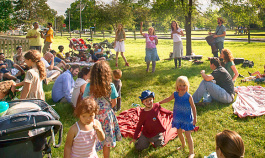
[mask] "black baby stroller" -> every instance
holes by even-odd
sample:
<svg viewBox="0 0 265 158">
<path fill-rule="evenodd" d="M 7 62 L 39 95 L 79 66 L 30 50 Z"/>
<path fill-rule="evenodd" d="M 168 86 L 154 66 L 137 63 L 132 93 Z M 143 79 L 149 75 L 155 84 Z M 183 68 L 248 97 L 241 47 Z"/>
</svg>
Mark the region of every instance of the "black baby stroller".
<svg viewBox="0 0 265 158">
<path fill-rule="evenodd" d="M 54 109 L 43 100 L 34 99 L 32 100 L 17 100 L 9 102 L 9 108 L 5 116 L 0 117 L 0 151 L 1 155 L 0 157 L 5 158 L 42 158 L 46 154 L 48 154 L 48 157 L 51 157 L 51 146 L 53 145 L 54 148 L 58 148 L 61 144 L 62 134 L 62 124 L 59 120 L 59 116 Z M 57 145 L 55 143 L 55 136 L 58 132 L 59 134 Z M 49 140 L 47 141 L 48 136 Z"/>
</svg>

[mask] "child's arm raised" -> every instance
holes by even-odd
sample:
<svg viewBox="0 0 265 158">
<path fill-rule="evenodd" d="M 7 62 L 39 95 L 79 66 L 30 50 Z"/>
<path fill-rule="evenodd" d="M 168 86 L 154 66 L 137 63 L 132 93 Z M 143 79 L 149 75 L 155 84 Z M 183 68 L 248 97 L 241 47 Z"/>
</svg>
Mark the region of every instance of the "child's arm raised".
<svg viewBox="0 0 265 158">
<path fill-rule="evenodd" d="M 194 119 L 193 120 L 193 124 L 194 126 L 197 122 L 197 115 L 196 108 L 194 104 L 194 102 L 192 96 L 190 96 L 189 100 L 192 110 Z"/>
<path fill-rule="evenodd" d="M 65 144 L 64 151 L 64 158 L 70 158 L 71 156 L 72 149 L 74 137 L 76 136 L 78 130 L 76 126 L 76 124 L 74 124 L 70 129 L 68 132 Z"/>
<path fill-rule="evenodd" d="M 95 118 L 95 124 L 93 124 L 93 127 L 96 131 L 97 136 L 100 142 L 101 141 L 105 140 L 105 134 L 102 128 L 101 123 L 97 120 Z"/>
<path fill-rule="evenodd" d="M 159 102 L 159 104 L 167 103 L 168 102 L 172 100 L 173 98 L 174 100 L 174 92 L 171 96 Z"/>
<path fill-rule="evenodd" d="M 142 23 L 141 21 L 140 26 L 140 34 L 144 36 L 145 36 L 145 33 L 142 32 L 143 21 Z"/>
</svg>

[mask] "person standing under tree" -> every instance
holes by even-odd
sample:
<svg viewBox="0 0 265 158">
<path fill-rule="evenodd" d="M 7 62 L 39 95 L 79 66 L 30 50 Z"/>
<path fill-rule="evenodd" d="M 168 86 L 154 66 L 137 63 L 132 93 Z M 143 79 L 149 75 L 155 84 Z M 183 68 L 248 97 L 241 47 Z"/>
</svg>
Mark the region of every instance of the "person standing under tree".
<svg viewBox="0 0 265 158">
<path fill-rule="evenodd" d="M 183 55 L 183 46 L 181 38 L 181 36 L 184 36 L 184 34 L 182 30 L 183 29 L 180 29 L 177 22 L 176 21 L 172 21 L 171 26 L 171 38 L 173 38 L 174 45 L 173 46 L 173 55 L 175 66 L 175 70 L 177 67 L 177 61 L 179 61 L 179 69 L 181 66 L 181 58 Z"/>
<path fill-rule="evenodd" d="M 126 58 L 123 53 L 125 52 L 125 49 L 124 40 L 126 40 L 125 31 L 123 29 L 123 25 L 121 24 L 119 24 L 116 32 L 115 40 L 114 45 L 114 49 L 116 52 L 116 65 L 114 66 L 118 67 L 118 56 L 120 51 L 121 53 L 121 55 L 125 62 L 125 66 L 129 66 L 129 64 L 126 59 Z"/>
<path fill-rule="evenodd" d="M 224 47 L 224 41 L 226 34 L 226 29 L 224 25 L 222 24 L 225 22 L 223 18 L 222 17 L 218 17 L 217 20 L 218 26 L 216 28 L 216 32 L 214 33 L 209 32 L 209 35 L 213 35 L 213 36 L 215 39 L 215 44 L 217 48 L 221 55 L 221 52 Z M 214 52 L 214 57 L 218 57 L 218 52 Z"/>
</svg>

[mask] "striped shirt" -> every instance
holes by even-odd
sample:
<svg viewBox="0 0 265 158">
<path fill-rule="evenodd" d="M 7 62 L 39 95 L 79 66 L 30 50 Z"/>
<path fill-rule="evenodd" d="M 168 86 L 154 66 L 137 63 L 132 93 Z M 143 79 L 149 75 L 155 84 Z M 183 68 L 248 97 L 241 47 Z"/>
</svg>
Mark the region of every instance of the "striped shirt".
<svg viewBox="0 0 265 158">
<path fill-rule="evenodd" d="M 97 137 L 96 132 L 94 129 L 87 131 L 80 130 L 80 128 L 78 124 L 78 122 L 76 122 L 76 124 L 78 128 L 78 132 L 75 138 L 74 139 L 72 149 L 71 157 L 74 158 L 98 158 L 95 148 L 97 141 Z"/>
</svg>

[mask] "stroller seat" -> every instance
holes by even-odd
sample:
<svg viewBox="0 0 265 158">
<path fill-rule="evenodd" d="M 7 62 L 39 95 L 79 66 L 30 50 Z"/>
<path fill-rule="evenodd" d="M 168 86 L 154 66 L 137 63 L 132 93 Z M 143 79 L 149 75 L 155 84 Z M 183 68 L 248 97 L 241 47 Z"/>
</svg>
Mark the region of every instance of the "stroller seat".
<svg viewBox="0 0 265 158">
<path fill-rule="evenodd" d="M 7 158 L 20 157 L 33 157 L 40 158 L 47 154 L 48 154 L 48 157 L 51 157 L 51 146 L 57 148 L 61 145 L 62 133 L 63 128 L 62 124 L 59 120 L 59 116 L 54 109 L 43 100 L 35 99 L 29 100 L 17 100 L 8 102 L 10 108 L 14 106 L 19 104 L 34 103 L 39 106 L 41 110 L 36 110 L 21 112 L 16 113 L 0 117 L 0 149 L 1 157 Z M 59 132 L 58 145 L 55 144 L 55 135 Z M 50 139 L 47 142 L 47 137 Z"/>
</svg>

